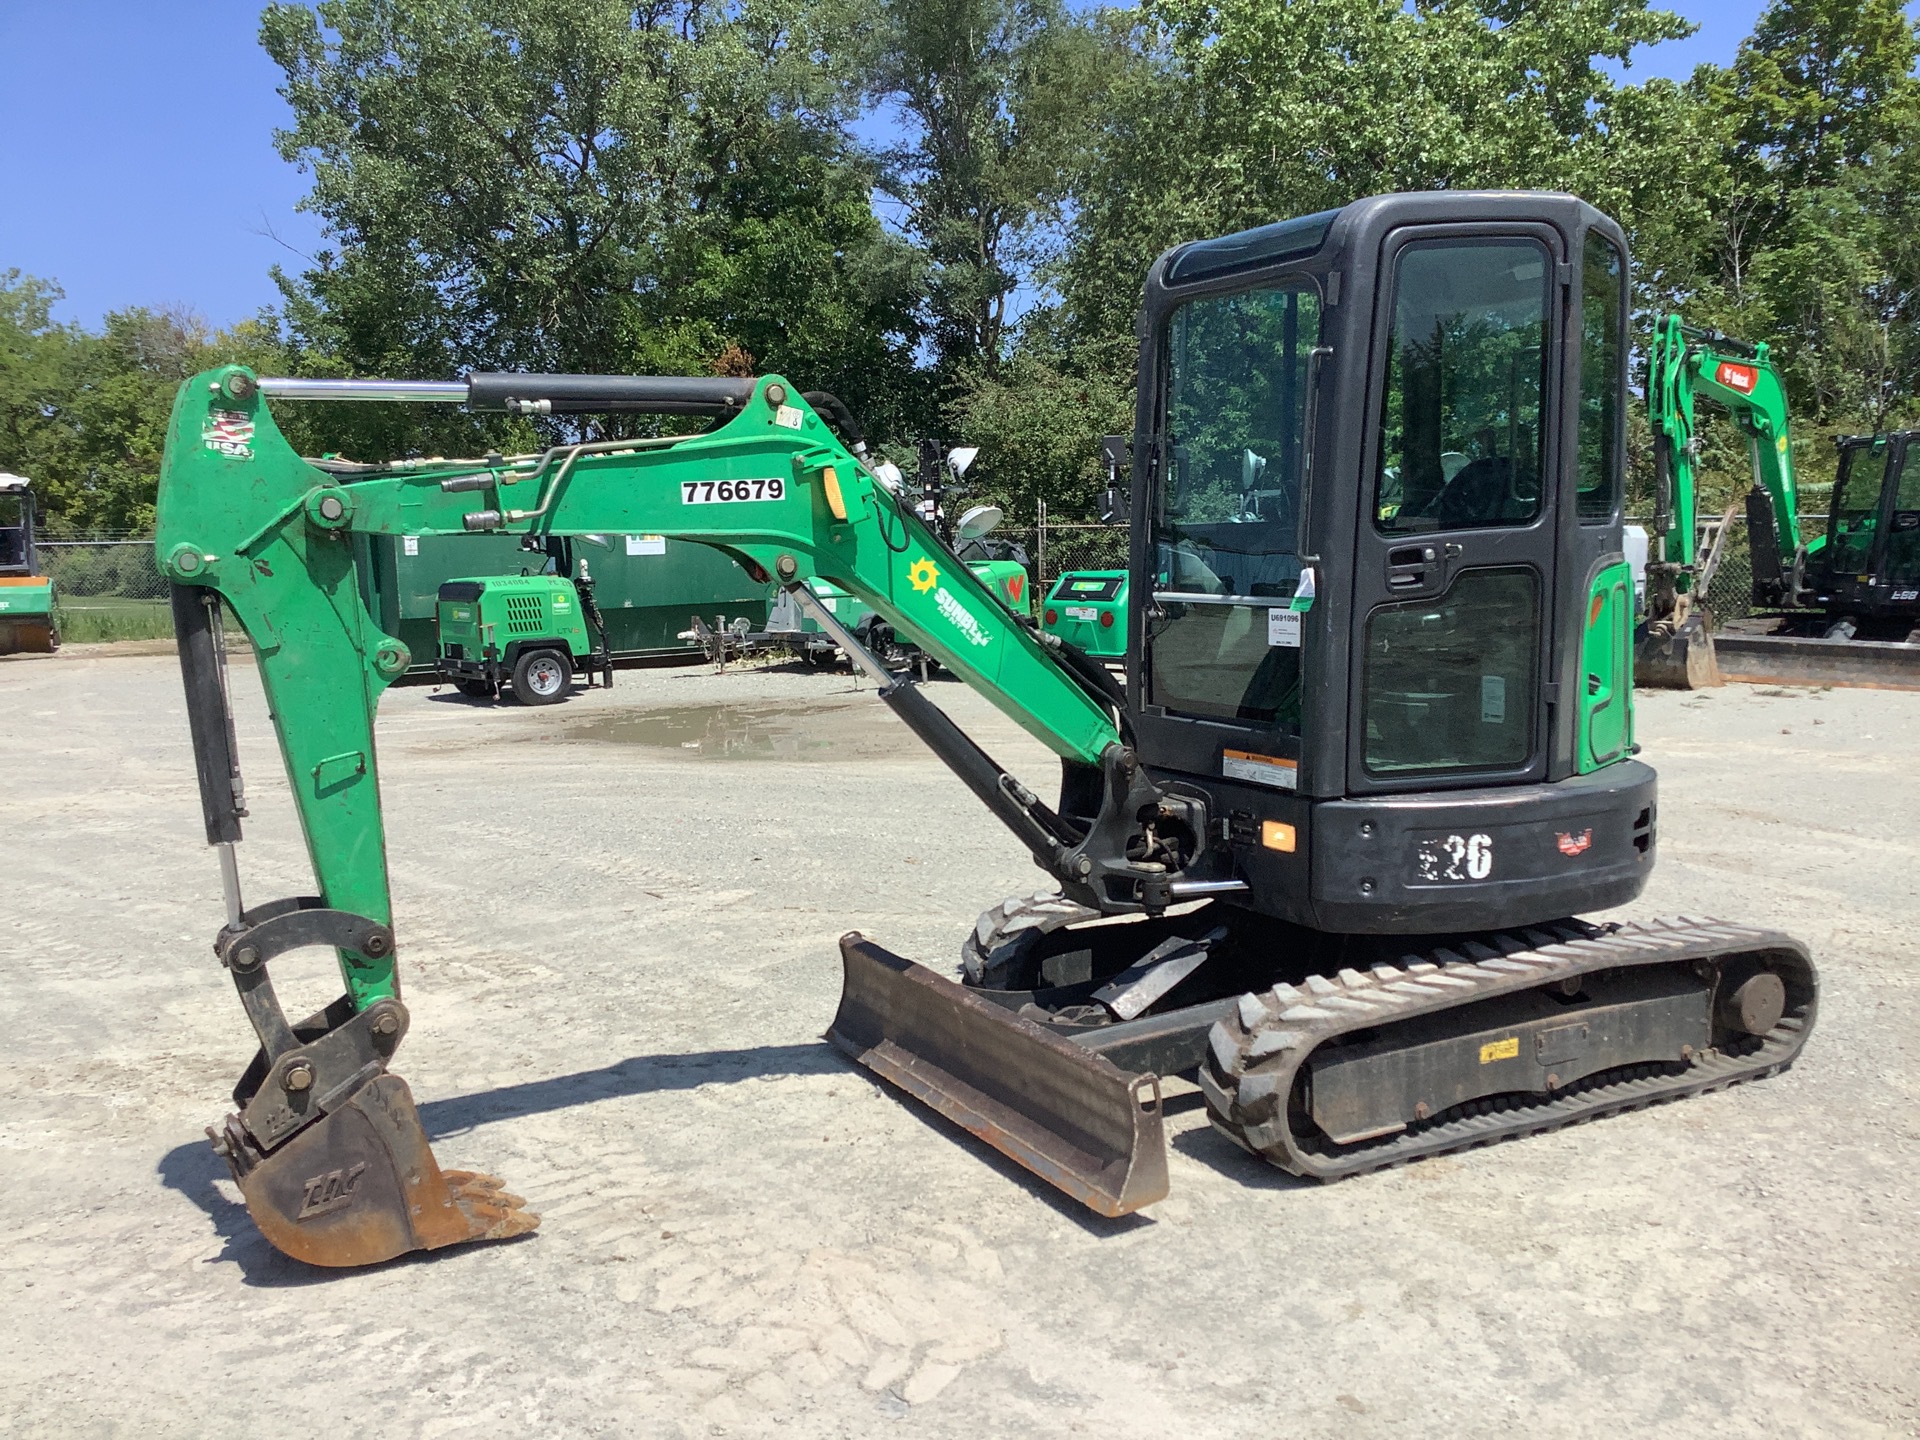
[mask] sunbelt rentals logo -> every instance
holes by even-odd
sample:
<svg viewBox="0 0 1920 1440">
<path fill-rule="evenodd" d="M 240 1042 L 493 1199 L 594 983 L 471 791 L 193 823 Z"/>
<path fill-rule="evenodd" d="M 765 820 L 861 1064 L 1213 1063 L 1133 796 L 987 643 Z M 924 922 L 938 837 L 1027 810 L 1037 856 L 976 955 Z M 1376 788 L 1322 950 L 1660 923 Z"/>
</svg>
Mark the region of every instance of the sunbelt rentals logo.
<svg viewBox="0 0 1920 1440">
<path fill-rule="evenodd" d="M 991 643 L 992 637 L 979 622 L 948 589 L 940 584 L 940 569 L 929 559 L 921 556 L 910 568 L 908 581 L 916 591 L 922 594 L 932 591 L 935 605 L 949 622 L 976 647 L 985 647 Z"/>
</svg>

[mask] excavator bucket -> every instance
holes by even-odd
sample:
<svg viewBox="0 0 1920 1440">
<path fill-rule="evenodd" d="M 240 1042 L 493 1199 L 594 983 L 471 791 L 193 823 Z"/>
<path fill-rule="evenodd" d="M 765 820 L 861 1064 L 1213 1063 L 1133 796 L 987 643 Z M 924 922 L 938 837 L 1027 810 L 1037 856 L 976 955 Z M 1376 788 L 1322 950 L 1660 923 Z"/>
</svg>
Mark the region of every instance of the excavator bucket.
<svg viewBox="0 0 1920 1440">
<path fill-rule="evenodd" d="M 472 1241 L 504 1239 L 532 1232 L 540 1221 L 494 1177 L 461 1171 L 441 1171 L 430 1149 L 408 1086 L 400 1077 L 382 1072 L 273 1150 L 262 1152 L 239 1115 L 228 1117 L 223 1134 L 209 1133 L 231 1169 L 254 1221 L 269 1243 L 292 1258 L 321 1267 L 350 1267 L 378 1263 L 415 1250 L 432 1250 Z"/>
<path fill-rule="evenodd" d="M 1635 682 L 1643 686 L 1690 690 L 1714 687 L 1722 683 L 1715 652 L 1714 639 L 1700 615 L 1695 614 L 1669 634 L 1646 634 L 1638 645 L 1634 659 Z"/>
<path fill-rule="evenodd" d="M 946 978 L 852 933 L 842 938 L 843 994 L 827 1038 L 847 1055 L 1101 1215 L 1121 1216 L 1166 1197 L 1168 1178 L 1158 1078 L 1151 1074 L 1133 1074 Z"/>
</svg>

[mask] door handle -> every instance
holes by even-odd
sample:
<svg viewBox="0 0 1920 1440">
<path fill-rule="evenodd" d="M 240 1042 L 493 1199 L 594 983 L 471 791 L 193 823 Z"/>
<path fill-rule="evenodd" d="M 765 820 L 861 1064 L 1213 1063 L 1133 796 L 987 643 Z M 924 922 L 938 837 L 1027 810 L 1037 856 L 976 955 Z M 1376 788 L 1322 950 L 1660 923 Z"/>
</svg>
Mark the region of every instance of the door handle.
<svg viewBox="0 0 1920 1440">
<path fill-rule="evenodd" d="M 1387 584 L 1389 589 L 1411 589 L 1426 584 L 1428 566 L 1437 559 L 1435 546 L 1427 545 L 1400 547 L 1389 551 L 1387 558 Z"/>
</svg>

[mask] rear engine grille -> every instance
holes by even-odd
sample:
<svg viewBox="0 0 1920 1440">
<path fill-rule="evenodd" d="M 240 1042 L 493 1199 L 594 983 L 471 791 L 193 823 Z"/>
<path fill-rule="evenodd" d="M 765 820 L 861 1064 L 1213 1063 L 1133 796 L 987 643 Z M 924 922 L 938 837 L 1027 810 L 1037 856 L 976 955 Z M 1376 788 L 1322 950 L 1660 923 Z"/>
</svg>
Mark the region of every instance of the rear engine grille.
<svg viewBox="0 0 1920 1440">
<path fill-rule="evenodd" d="M 508 596 L 507 601 L 507 626 L 509 633 L 519 635 L 539 635 L 545 632 L 544 606 L 538 596 Z"/>
</svg>

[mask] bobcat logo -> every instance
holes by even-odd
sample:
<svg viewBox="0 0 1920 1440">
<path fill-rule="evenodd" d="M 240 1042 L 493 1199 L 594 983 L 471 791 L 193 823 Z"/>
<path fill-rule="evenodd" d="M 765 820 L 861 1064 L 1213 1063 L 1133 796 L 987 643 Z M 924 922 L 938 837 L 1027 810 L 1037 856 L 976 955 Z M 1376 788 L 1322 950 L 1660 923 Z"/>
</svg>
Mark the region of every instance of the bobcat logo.
<svg viewBox="0 0 1920 1440">
<path fill-rule="evenodd" d="M 354 1192 L 367 1166 L 363 1162 L 346 1169 L 337 1169 L 309 1179 L 305 1182 L 303 1203 L 296 1219 L 302 1221 L 348 1206 L 352 1201 Z"/>
<path fill-rule="evenodd" d="M 1591 847 L 1593 831 L 1589 828 L 1576 835 L 1569 833 L 1556 833 L 1557 847 L 1562 854 L 1569 857 L 1577 857 Z"/>
</svg>

